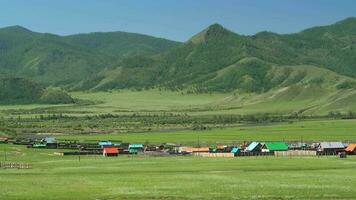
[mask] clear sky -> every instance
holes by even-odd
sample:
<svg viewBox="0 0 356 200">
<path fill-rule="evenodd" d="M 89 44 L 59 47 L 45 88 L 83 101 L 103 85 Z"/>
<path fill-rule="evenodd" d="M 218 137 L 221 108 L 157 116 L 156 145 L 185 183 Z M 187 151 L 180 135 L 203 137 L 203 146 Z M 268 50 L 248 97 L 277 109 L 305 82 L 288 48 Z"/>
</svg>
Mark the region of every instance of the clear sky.
<svg viewBox="0 0 356 200">
<path fill-rule="evenodd" d="M 0 0 L 0 27 L 15 25 L 21 25 L 34 31 L 54 33 L 64 35 L 87 32 L 119 31 L 136 32 L 180 41 L 184 41 L 211 24 L 219 23 L 231 30 L 241 34 L 253 34 L 257 32 L 266 30 L 281 33 L 297 32 L 309 27 L 333 23 L 347 17 L 356 16 L 356 0 Z"/>
</svg>

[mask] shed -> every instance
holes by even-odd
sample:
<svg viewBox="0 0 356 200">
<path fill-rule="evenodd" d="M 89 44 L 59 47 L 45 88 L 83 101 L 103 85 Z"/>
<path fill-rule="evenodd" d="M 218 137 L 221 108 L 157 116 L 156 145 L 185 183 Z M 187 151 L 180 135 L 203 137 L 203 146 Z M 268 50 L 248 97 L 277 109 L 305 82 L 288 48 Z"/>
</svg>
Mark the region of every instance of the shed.
<svg viewBox="0 0 356 200">
<path fill-rule="evenodd" d="M 144 147 L 144 145 L 142 144 L 129 144 L 129 153 L 133 154 L 137 154 L 139 151 L 143 151 Z"/>
<path fill-rule="evenodd" d="M 322 142 L 319 144 L 318 151 L 323 153 L 326 154 L 338 154 L 339 152 L 343 152 L 345 151 L 345 147 L 343 143 L 341 142 Z"/>
<path fill-rule="evenodd" d="M 260 152 L 262 147 L 262 144 L 258 142 L 252 142 L 246 147 L 245 151 L 250 152 Z"/>
<path fill-rule="evenodd" d="M 349 144 L 345 150 L 347 153 L 352 154 L 356 154 L 356 144 Z"/>
<path fill-rule="evenodd" d="M 264 146 L 263 144 L 262 150 L 266 152 L 283 151 L 287 151 L 288 149 L 288 144 L 284 142 L 267 142 L 267 144 L 266 142 Z"/>
<path fill-rule="evenodd" d="M 117 147 L 104 147 L 103 150 L 103 156 L 109 157 L 110 156 L 118 156 L 119 151 Z"/>
</svg>

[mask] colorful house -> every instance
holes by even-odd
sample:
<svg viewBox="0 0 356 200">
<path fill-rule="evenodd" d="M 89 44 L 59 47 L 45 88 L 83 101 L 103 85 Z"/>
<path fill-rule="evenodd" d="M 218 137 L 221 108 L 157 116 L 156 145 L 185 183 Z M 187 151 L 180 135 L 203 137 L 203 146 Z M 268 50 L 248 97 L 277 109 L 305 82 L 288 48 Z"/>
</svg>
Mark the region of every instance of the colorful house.
<svg viewBox="0 0 356 200">
<path fill-rule="evenodd" d="M 287 151 L 288 149 L 288 144 L 284 142 L 269 142 L 265 143 L 262 147 L 262 152 L 266 152 L 283 151 Z"/>
<path fill-rule="evenodd" d="M 129 144 L 129 153 L 133 154 L 137 154 L 139 151 L 143 151 L 144 147 L 144 145 L 142 144 Z"/>
<path fill-rule="evenodd" d="M 356 144 L 349 144 L 345 150 L 348 154 L 356 154 Z"/>
<path fill-rule="evenodd" d="M 118 156 L 119 151 L 117 147 L 104 147 L 103 150 L 103 156 L 108 157 L 114 156 Z"/>
<path fill-rule="evenodd" d="M 245 151 L 248 152 L 261 152 L 262 144 L 258 142 L 252 142 L 246 147 Z"/>
</svg>

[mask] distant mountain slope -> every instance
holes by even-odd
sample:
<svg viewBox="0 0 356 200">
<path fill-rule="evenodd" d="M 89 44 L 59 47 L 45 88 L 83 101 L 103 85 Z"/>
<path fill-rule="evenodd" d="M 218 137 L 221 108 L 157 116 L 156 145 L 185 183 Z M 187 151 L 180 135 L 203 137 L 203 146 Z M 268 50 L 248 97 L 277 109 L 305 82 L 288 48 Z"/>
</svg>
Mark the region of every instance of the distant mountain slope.
<svg viewBox="0 0 356 200">
<path fill-rule="evenodd" d="M 7 77 L 20 76 L 34 79 L 48 85 L 60 85 L 65 86 L 72 85 L 97 73 L 106 67 L 113 65 L 126 56 L 139 54 L 150 55 L 164 51 L 177 45 L 179 43 L 171 41 L 152 37 L 138 34 L 117 32 L 115 33 L 101 33 L 85 34 L 62 37 L 57 35 L 37 33 L 19 26 L 13 26 L 0 29 L 0 77 Z"/>
<path fill-rule="evenodd" d="M 288 69 L 282 69 L 274 74 L 274 66 L 307 65 L 311 65 L 321 68 L 327 69 L 345 76 L 356 77 L 356 18 L 349 18 L 333 25 L 308 29 L 299 33 L 283 35 L 267 32 L 262 32 L 252 36 L 245 36 L 234 33 L 217 24 L 211 26 L 194 36 L 187 42 L 158 55 L 127 59 L 120 62 L 116 68 L 107 69 L 88 81 L 98 84 L 91 88 L 98 89 L 127 88 L 127 87 L 146 88 L 157 86 L 167 87 L 171 89 L 187 89 L 200 92 L 209 91 L 232 91 L 238 89 L 250 92 L 265 92 L 282 84 L 288 73 Z M 304 74 L 296 74 L 295 81 Z"/>
</svg>

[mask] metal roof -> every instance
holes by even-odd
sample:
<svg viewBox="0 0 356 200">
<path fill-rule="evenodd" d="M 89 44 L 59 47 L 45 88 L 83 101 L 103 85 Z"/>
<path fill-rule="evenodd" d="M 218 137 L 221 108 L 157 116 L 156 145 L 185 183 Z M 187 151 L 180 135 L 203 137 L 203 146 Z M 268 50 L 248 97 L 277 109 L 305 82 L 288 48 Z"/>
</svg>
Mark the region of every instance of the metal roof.
<svg viewBox="0 0 356 200">
<path fill-rule="evenodd" d="M 247 146 L 245 150 L 248 151 L 252 151 L 261 143 L 257 142 L 253 142 L 251 143 Z"/>
<path fill-rule="evenodd" d="M 284 151 L 288 150 L 288 144 L 284 142 L 268 142 L 267 144 L 266 142 L 266 147 L 271 151 Z"/>
<path fill-rule="evenodd" d="M 100 141 L 98 144 L 101 146 L 111 146 L 112 144 L 112 142 L 110 141 Z"/>
<path fill-rule="evenodd" d="M 142 148 L 145 146 L 142 144 L 131 144 L 130 143 L 129 148 Z"/>
<path fill-rule="evenodd" d="M 345 148 L 343 144 L 344 143 L 338 142 L 321 142 L 320 144 L 320 148 L 323 149 L 338 149 Z"/>
<path fill-rule="evenodd" d="M 117 154 L 119 152 L 118 149 L 119 148 L 113 147 L 104 147 L 103 152 L 107 154 L 110 153 Z"/>
<path fill-rule="evenodd" d="M 231 153 L 236 153 L 240 150 L 236 147 L 233 147 L 231 150 Z"/>
<path fill-rule="evenodd" d="M 346 149 L 347 152 L 354 152 L 356 149 L 356 144 L 349 144 L 347 148 Z"/>
</svg>

